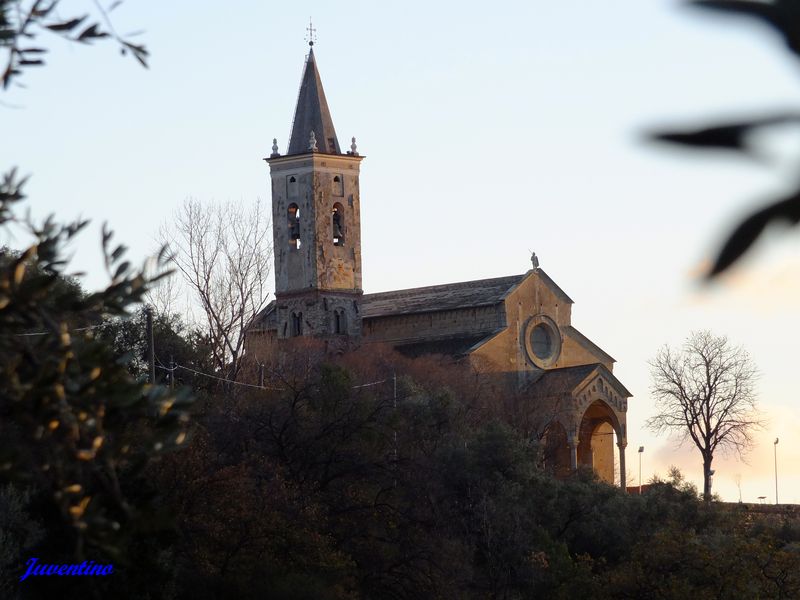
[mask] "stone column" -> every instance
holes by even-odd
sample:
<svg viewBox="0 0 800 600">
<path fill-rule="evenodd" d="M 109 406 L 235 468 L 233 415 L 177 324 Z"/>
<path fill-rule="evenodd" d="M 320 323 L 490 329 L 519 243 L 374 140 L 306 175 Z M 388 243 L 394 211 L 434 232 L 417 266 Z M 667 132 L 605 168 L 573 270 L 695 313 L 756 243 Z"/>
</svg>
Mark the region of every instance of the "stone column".
<svg viewBox="0 0 800 600">
<path fill-rule="evenodd" d="M 573 472 L 577 470 L 578 462 L 578 442 L 576 434 L 572 432 L 568 434 L 568 441 L 570 456 L 570 465 Z"/>
<path fill-rule="evenodd" d="M 620 487 L 625 491 L 627 490 L 626 481 L 626 472 L 625 453 L 625 449 L 627 445 L 627 440 L 622 440 L 618 442 L 619 454 L 620 482 Z"/>
</svg>

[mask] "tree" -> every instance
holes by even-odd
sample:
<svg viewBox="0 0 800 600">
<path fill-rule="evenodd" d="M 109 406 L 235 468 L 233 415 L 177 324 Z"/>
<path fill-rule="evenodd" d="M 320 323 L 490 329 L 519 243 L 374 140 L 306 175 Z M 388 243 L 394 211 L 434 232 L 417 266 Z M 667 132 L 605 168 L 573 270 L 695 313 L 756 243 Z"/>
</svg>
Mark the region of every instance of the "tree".
<svg viewBox="0 0 800 600">
<path fill-rule="evenodd" d="M 124 246 L 111 244 L 111 233 L 104 231 L 103 250 L 111 280 L 107 287 L 88 294 L 64 275 L 66 245 L 85 227 L 85 220 L 60 225 L 50 217 L 41 225 L 16 215 L 15 206 L 24 196 L 22 186 L 10 176 L 0 186 L 0 231 L 12 226 L 27 231 L 36 242 L 18 253 L 7 250 L 0 254 L 0 471 L 0 487 L 10 484 L 32 500 L 32 514 L 40 515 L 46 535 L 34 552 L 71 562 L 93 559 L 142 564 L 141 548 L 153 531 L 154 515 L 159 510 L 142 469 L 171 449 L 182 448 L 188 437 L 188 390 L 172 390 L 135 379 L 124 364 L 97 332 L 105 318 L 127 315 L 155 280 L 124 261 Z M 22 551 L 28 544 L 24 537 L 13 543 Z M 59 597 L 75 597 L 63 589 Z"/>
<path fill-rule="evenodd" d="M 212 369 L 211 360 L 206 345 L 202 343 L 202 336 L 196 329 L 188 326 L 177 313 L 167 314 L 158 311 L 153 317 L 153 332 L 155 352 L 156 377 L 155 382 L 165 384 L 169 383 L 169 363 L 171 357 L 175 363 L 200 372 L 207 372 Z M 126 358 L 129 372 L 135 377 L 144 378 L 149 374 L 149 346 L 147 337 L 146 312 L 145 307 L 139 307 L 131 316 L 106 320 L 97 330 L 98 337 L 110 345 L 115 355 Z M 210 380 L 203 378 L 198 381 L 191 371 L 181 369 L 174 372 L 176 381 L 180 384 L 189 385 L 196 391 L 208 386 Z"/>
<path fill-rule="evenodd" d="M 160 235 L 162 243 L 169 244 L 173 251 L 171 260 L 199 303 L 202 310 L 205 331 L 216 368 L 226 379 L 235 380 L 240 370 L 245 340 L 245 327 L 265 305 L 272 258 L 272 248 L 269 221 L 265 216 L 264 209 L 258 201 L 246 210 L 231 203 L 203 205 L 199 201 L 188 199 L 176 213 L 173 224 L 163 226 Z"/>
<path fill-rule="evenodd" d="M 133 43 L 117 34 L 107 14 L 121 4 L 122 0 L 112 2 L 108 9 L 104 9 L 98 1 L 94 3 L 95 13 L 66 17 L 58 10 L 61 0 L 36 0 L 25 3 L 20 0 L 0 0 L 0 49 L 6 52 L 5 63 L 0 79 L 3 89 L 8 88 L 9 84 L 22 74 L 22 69 L 44 65 L 44 56 L 47 50 L 34 42 L 41 31 L 58 35 L 70 41 L 85 44 L 89 44 L 100 39 L 111 38 L 117 42 L 123 55 L 130 53 L 138 60 L 141 65 L 147 67 L 148 50 L 142 45 Z"/>
<path fill-rule="evenodd" d="M 41 222 L 20 211 L 26 179 L 12 169 L 0 179 L 0 233 L 21 233 L 32 242 L 18 251 L 0 248 L 0 571 L 4 572 L 0 593 L 4 598 L 27 597 L 106 597 L 112 594 L 116 597 L 162 597 L 172 571 L 159 554 L 171 524 L 158 501 L 157 492 L 144 475 L 144 469 L 171 450 L 184 447 L 189 438 L 188 391 L 150 385 L 132 376 L 124 362 L 97 333 L 104 320 L 128 315 L 156 281 L 166 274 L 162 253 L 152 274 L 133 267 L 125 257 L 125 246 L 112 243 L 112 233 L 103 228 L 102 248 L 110 283 L 89 294 L 67 274 L 68 246 L 89 222 L 83 220 L 61 223 L 51 216 Z M 111 33 L 106 33 L 89 16 L 67 17 L 57 11 L 58 0 L 0 0 L 0 51 L 9 53 L 2 79 L 4 89 L 21 75 L 21 69 L 42 64 L 43 48 L 30 47 L 39 30 L 49 30 L 80 44 L 100 38 L 114 37 L 144 65 L 145 49 L 118 39 L 100 3 L 94 3 Z M 48 578 L 20 591 L 18 569 L 31 554 L 60 563 L 91 561 L 135 568 L 121 569 L 113 585 L 106 577 L 66 582 Z"/>
<path fill-rule="evenodd" d="M 757 370 L 746 351 L 740 347 L 733 347 L 725 336 L 716 336 L 706 330 L 690 333 L 681 350 L 675 351 L 664 345 L 651 363 L 652 391 L 659 412 L 646 423 L 655 432 L 676 431 L 682 433 L 682 443 L 690 439 L 699 450 L 703 460 L 704 500 L 711 500 L 711 486 L 712 462 L 717 449 L 734 452 L 741 457 L 751 445 L 753 431 L 763 426 L 763 420 L 757 411 L 755 385 Z"/>
</svg>

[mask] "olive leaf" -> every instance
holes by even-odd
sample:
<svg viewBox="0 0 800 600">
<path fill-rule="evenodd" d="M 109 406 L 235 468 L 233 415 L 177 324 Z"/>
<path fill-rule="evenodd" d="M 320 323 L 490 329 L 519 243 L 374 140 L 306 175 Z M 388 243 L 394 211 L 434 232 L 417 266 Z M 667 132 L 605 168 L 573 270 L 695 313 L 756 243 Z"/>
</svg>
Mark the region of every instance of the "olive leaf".
<svg viewBox="0 0 800 600">
<path fill-rule="evenodd" d="M 759 128 L 771 126 L 782 126 L 800 123 L 800 111 L 783 111 L 761 117 L 708 125 L 700 128 L 672 131 L 658 131 L 647 135 L 651 140 L 704 149 L 726 149 L 757 157 L 750 145 L 750 135 Z M 753 213 L 738 225 L 725 242 L 707 278 L 712 279 L 735 263 L 756 241 L 768 225 L 774 222 L 784 221 L 794 225 L 800 222 L 800 189 L 791 195 Z M 689 0 L 688 5 L 700 8 L 752 17 L 768 25 L 779 33 L 790 50 L 800 56 L 800 0 L 775 0 L 771 2 L 752 0 Z"/>
<path fill-rule="evenodd" d="M 691 146 L 696 148 L 715 149 L 727 149 L 744 152 L 749 152 L 748 137 L 754 130 L 765 127 L 790 123 L 800 123 L 800 113 L 786 112 L 737 122 L 723 123 L 696 129 L 654 132 L 648 136 L 655 141 Z"/>
<path fill-rule="evenodd" d="M 749 0 L 693 0 L 690 4 L 696 7 L 736 13 L 755 18 L 769 25 L 779 33 L 788 47 L 796 54 L 800 55 L 800 4 L 795 0 L 778 0 L 772 3 Z"/>
<path fill-rule="evenodd" d="M 724 244 L 714 264 L 707 277 L 712 278 L 726 270 L 748 250 L 768 225 L 774 222 L 787 222 L 795 226 L 800 220 L 800 189 L 790 196 L 752 214 L 739 224 Z"/>
</svg>

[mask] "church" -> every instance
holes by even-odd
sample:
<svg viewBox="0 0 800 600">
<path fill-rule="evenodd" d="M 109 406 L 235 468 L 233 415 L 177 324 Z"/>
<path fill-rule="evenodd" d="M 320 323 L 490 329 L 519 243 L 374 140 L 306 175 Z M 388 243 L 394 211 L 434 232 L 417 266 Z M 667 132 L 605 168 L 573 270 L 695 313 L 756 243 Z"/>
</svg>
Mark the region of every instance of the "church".
<svg viewBox="0 0 800 600">
<path fill-rule="evenodd" d="M 407 356 L 441 355 L 470 365 L 473 369 L 502 379 L 535 406 L 559 407 L 548 420 L 543 437 L 552 448 L 550 469 L 557 474 L 567 474 L 582 465 L 592 467 L 601 479 L 625 487 L 626 410 L 630 394 L 613 374 L 614 359 L 572 325 L 572 300 L 540 267 L 534 254 L 530 271 L 509 276 L 369 294 L 363 294 L 359 179 L 362 160 L 354 137 L 347 151 L 342 152 L 322 85 L 313 47 L 310 41 L 287 150 L 281 155 L 275 139 L 268 159 L 271 181 L 275 298 L 248 327 L 248 338 L 258 337 L 267 347 L 278 348 L 289 339 L 305 336 L 354 344 L 386 343 Z"/>
</svg>

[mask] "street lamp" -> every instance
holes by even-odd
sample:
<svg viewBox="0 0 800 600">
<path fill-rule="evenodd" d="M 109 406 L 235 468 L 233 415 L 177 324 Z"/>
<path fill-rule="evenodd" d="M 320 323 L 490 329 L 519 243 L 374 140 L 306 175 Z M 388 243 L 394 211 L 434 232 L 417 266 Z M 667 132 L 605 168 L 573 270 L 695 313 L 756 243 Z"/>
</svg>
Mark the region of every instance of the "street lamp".
<svg viewBox="0 0 800 600">
<path fill-rule="evenodd" d="M 642 491 L 642 455 L 644 451 L 644 446 L 640 446 L 638 450 L 639 460 L 639 494 L 641 497 Z"/>
<path fill-rule="evenodd" d="M 774 454 L 775 476 L 775 495 L 776 499 L 775 503 L 778 504 L 778 486 L 777 463 L 777 446 L 779 442 L 779 438 L 776 438 L 774 442 Z"/>
</svg>

